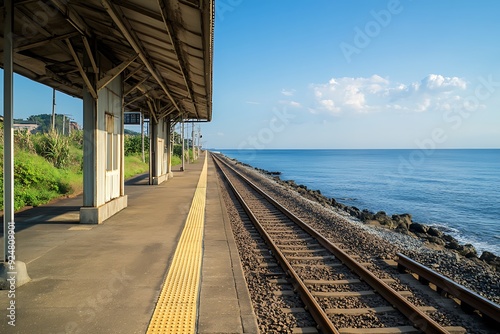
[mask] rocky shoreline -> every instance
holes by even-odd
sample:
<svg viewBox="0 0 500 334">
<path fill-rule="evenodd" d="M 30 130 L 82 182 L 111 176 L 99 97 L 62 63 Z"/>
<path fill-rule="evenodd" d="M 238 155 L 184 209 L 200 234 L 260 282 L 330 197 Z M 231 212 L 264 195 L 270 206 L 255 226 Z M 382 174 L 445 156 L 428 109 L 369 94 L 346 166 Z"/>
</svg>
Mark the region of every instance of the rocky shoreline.
<svg viewBox="0 0 500 334">
<path fill-rule="evenodd" d="M 470 244 L 460 244 L 458 240 L 434 227 L 412 221 L 412 216 L 408 213 L 389 215 L 382 211 L 375 213 L 365 209 L 360 210 L 357 207 L 345 205 L 336 201 L 334 198 L 329 198 L 321 194 L 320 190 L 313 190 L 304 185 L 298 184 L 293 180 L 281 180 L 280 176 L 281 172 L 269 171 L 254 167 L 236 160 L 230 159 L 237 163 L 255 170 L 269 177 L 272 177 L 276 182 L 297 192 L 305 198 L 316 202 L 326 207 L 335 209 L 352 217 L 357 219 L 367 225 L 379 226 L 392 231 L 415 238 L 433 245 L 434 247 L 447 249 L 471 260 L 484 262 L 488 264 L 496 271 L 500 271 L 500 257 L 490 252 L 485 251 L 479 256 L 474 246 Z"/>
</svg>

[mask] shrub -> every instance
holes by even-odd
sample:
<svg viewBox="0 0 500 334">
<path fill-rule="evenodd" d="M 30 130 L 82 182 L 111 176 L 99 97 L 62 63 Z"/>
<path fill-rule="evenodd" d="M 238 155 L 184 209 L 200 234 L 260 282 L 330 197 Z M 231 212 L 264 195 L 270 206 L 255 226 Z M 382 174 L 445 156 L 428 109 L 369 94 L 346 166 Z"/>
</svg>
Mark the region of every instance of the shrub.
<svg viewBox="0 0 500 334">
<path fill-rule="evenodd" d="M 54 166 L 58 168 L 62 168 L 68 164 L 69 158 L 69 143 L 68 138 L 61 135 L 54 131 L 52 131 L 42 135 L 35 144 L 35 148 L 37 153 L 49 161 L 53 163 Z"/>
<path fill-rule="evenodd" d="M 182 145 L 178 144 L 175 144 L 173 148 L 173 155 L 179 157 L 183 156 L 182 155 Z"/>
<path fill-rule="evenodd" d="M 45 176 L 42 170 L 38 169 L 35 164 L 32 163 L 28 160 L 22 159 L 15 159 L 14 164 L 14 168 L 15 180 L 18 185 L 24 186 L 28 186 L 35 185 L 39 184 L 44 177 Z"/>
<path fill-rule="evenodd" d="M 46 203 L 52 199 L 64 194 L 72 193 L 73 189 L 69 182 L 69 172 L 55 168 L 52 164 L 45 159 L 35 154 L 21 150 L 16 153 L 14 163 L 14 208 L 17 210 L 27 205 L 36 206 Z M 0 173 L 0 189 L 3 193 L 3 175 Z M 0 209 L 3 209 L 3 195 L 0 199 Z"/>
<path fill-rule="evenodd" d="M 35 153 L 35 148 L 33 140 L 33 135 L 28 131 L 26 130 L 22 130 L 24 131 L 16 131 L 14 134 L 14 139 L 15 145 L 19 148 L 32 153 Z"/>
<path fill-rule="evenodd" d="M 139 154 L 142 154 L 142 144 L 141 135 L 124 135 L 124 153 L 127 157 L 128 156 Z M 149 152 L 149 138 L 145 136 L 144 141 L 144 148 L 145 152 Z"/>
<path fill-rule="evenodd" d="M 83 149 L 84 136 L 83 135 L 83 130 L 72 130 L 70 137 L 70 140 L 73 145 L 77 148 L 79 149 Z"/>
<path fill-rule="evenodd" d="M 44 189 L 26 188 L 15 188 L 15 198 L 14 209 L 18 210 L 26 206 L 33 206 L 35 207 L 44 204 L 48 202 L 52 199 L 58 196 L 57 192 Z"/>
</svg>

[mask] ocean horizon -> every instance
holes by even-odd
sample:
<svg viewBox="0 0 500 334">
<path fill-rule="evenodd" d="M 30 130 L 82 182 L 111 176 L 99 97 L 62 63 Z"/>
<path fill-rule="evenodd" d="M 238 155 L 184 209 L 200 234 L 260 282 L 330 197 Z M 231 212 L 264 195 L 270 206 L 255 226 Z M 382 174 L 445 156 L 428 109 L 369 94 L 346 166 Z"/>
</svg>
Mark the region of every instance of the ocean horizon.
<svg viewBox="0 0 500 334">
<path fill-rule="evenodd" d="M 439 149 L 433 150 L 411 149 L 265 149 L 261 150 L 243 149 L 216 149 L 225 155 L 258 168 L 281 172 L 280 178 L 284 180 L 292 180 L 311 189 L 320 190 L 323 195 L 335 199 L 340 203 L 375 212 L 383 211 L 389 214 L 411 213 L 413 221 L 434 226 L 458 239 L 462 243 L 470 243 L 476 247 L 479 256 L 485 250 L 500 256 L 500 173 L 500 149 L 493 149 Z"/>
</svg>

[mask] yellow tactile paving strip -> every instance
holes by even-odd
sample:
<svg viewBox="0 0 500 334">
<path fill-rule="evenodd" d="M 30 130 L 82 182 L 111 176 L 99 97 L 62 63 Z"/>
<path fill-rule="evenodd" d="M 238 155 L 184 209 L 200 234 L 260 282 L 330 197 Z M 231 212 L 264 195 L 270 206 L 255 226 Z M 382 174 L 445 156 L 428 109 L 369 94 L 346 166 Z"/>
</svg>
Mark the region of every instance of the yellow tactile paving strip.
<svg viewBox="0 0 500 334">
<path fill-rule="evenodd" d="M 183 231 L 174 255 L 173 259 L 148 328 L 147 333 L 195 333 L 198 297 L 201 271 L 203 233 L 206 197 L 207 177 L 207 157 L 205 153 L 205 161 Z"/>
</svg>

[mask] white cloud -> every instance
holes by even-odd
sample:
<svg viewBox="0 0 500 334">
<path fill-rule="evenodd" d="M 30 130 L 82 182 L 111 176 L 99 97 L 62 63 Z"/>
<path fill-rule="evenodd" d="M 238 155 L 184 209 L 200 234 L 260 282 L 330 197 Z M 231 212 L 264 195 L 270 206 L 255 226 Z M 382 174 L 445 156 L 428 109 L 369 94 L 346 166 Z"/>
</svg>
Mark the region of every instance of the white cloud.
<svg viewBox="0 0 500 334">
<path fill-rule="evenodd" d="M 430 74 L 422 80 L 408 83 L 391 82 L 389 79 L 376 75 L 369 77 L 343 77 L 330 79 L 328 83 L 311 85 L 316 103 L 316 110 L 336 114 L 343 112 L 355 112 L 362 113 L 392 110 L 403 111 L 423 112 L 433 110 L 449 110 L 463 101 L 463 94 L 467 89 L 467 83 L 463 78 L 455 77 L 447 77 L 435 74 Z"/>
<path fill-rule="evenodd" d="M 328 111 L 333 113 L 337 113 L 341 111 L 340 110 L 337 106 L 336 108 L 334 101 L 330 99 L 325 99 L 327 100 L 321 100 L 319 101 L 320 105 Z"/>
<path fill-rule="evenodd" d="M 301 108 L 302 106 L 299 102 L 286 100 L 282 100 L 278 102 L 281 104 L 282 104 L 292 107 L 297 108 Z"/>
<path fill-rule="evenodd" d="M 466 83 L 463 79 L 456 77 L 444 77 L 441 75 L 431 74 L 423 79 L 421 83 L 424 83 L 426 88 L 431 90 L 442 89 L 446 89 L 452 87 L 457 87 L 462 89 L 466 89 Z"/>
<path fill-rule="evenodd" d="M 251 101 L 247 101 L 244 103 L 249 104 L 260 105 L 260 102 Z"/>
<path fill-rule="evenodd" d="M 282 89 L 281 92 L 283 95 L 288 96 L 293 96 L 295 92 L 295 90 L 291 89 L 293 90 Z"/>
</svg>

